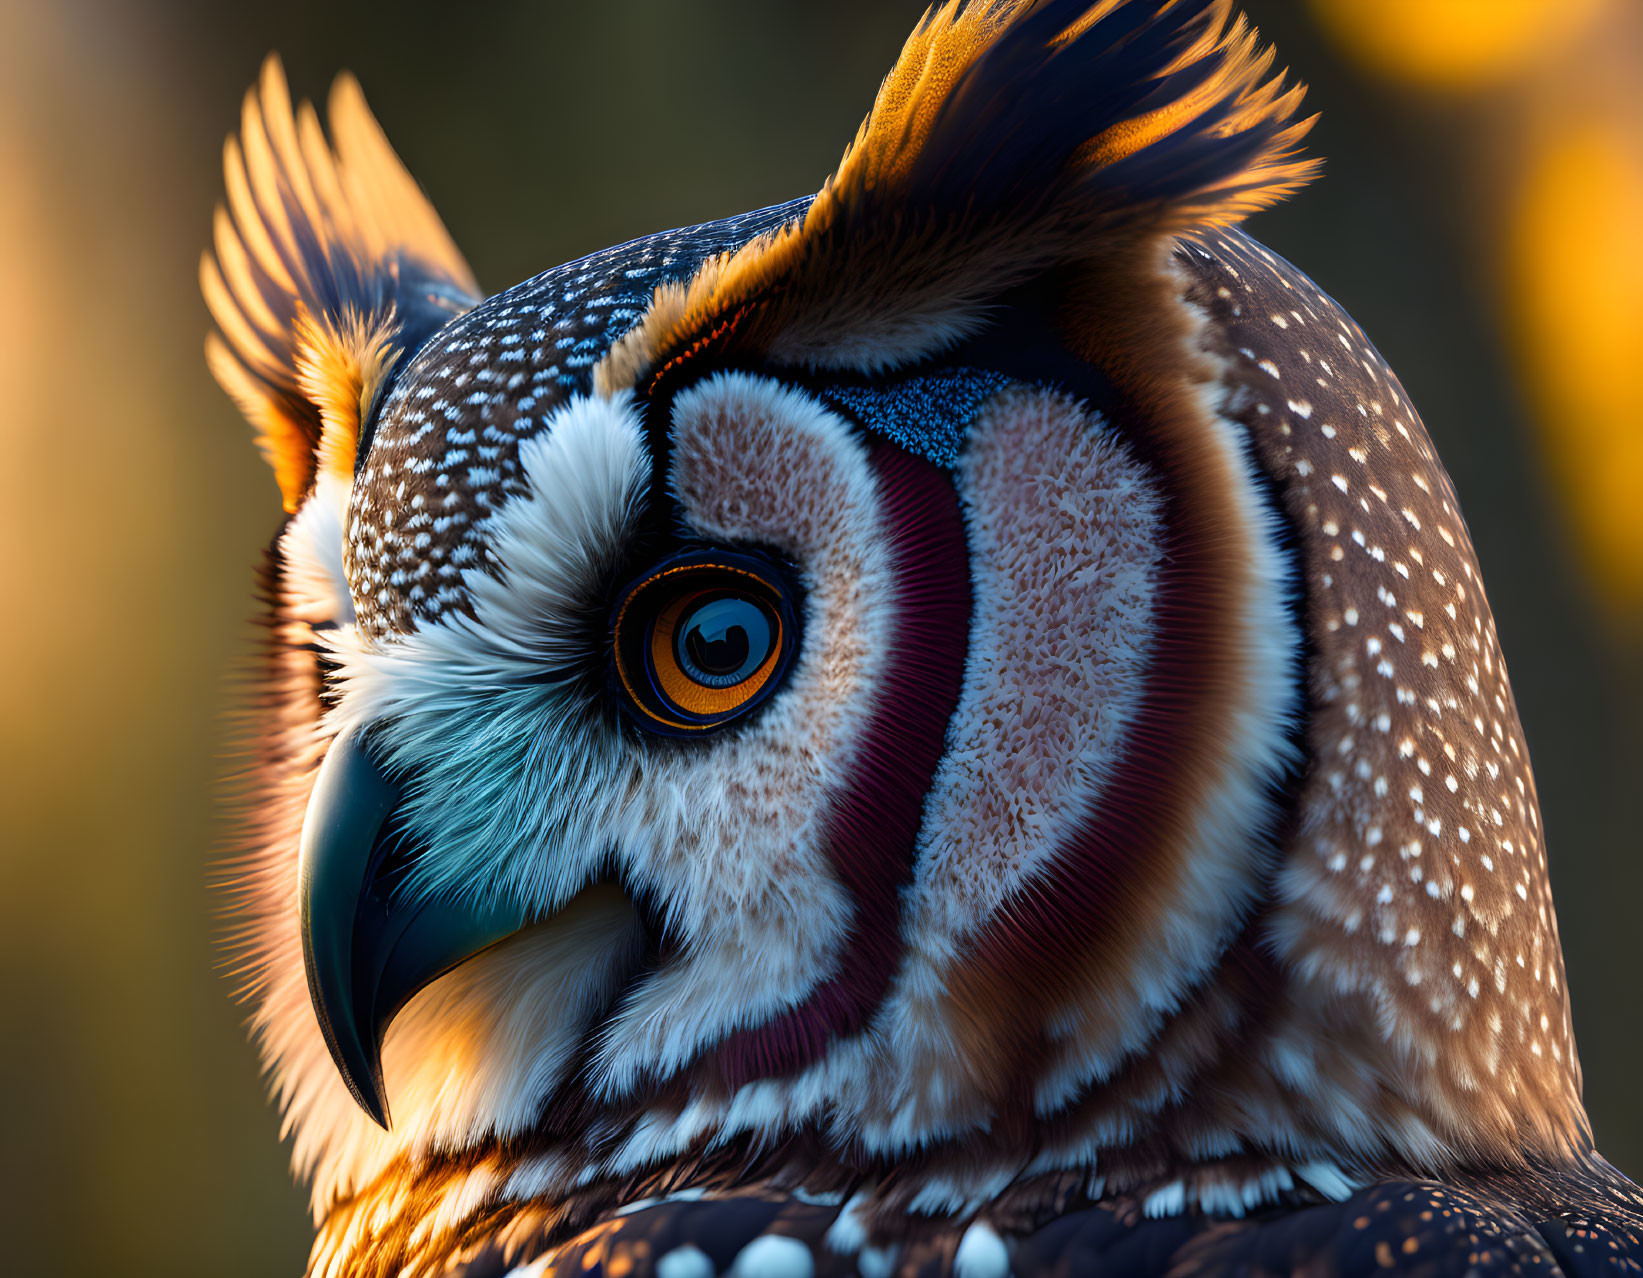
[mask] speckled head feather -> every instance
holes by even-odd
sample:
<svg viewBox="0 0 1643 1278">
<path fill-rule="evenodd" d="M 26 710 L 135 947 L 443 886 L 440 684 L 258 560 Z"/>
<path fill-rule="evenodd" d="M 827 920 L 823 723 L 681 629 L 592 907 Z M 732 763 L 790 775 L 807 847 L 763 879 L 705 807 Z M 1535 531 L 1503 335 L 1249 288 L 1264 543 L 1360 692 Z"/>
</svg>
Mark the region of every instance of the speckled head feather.
<svg viewBox="0 0 1643 1278">
<path fill-rule="evenodd" d="M 1501 653 L 1455 496 L 1409 399 L 1362 332 L 1315 284 L 1231 225 L 1311 174 L 1294 149 L 1306 127 L 1248 27 L 1220 0 L 984 0 L 932 9 L 914 33 L 838 169 L 816 196 L 614 247 L 476 302 L 465 269 L 347 86 L 334 153 L 270 67 L 229 156 L 230 207 L 204 281 L 223 334 L 212 358 L 270 445 L 290 517 L 270 556 L 267 666 L 237 924 L 257 1037 L 319 1225 L 312 1274 L 1018 1274 L 1514 1272 L 1639 1263 L 1637 1192 L 1596 1154 L 1585 1116 L 1534 790 Z"/>
<path fill-rule="evenodd" d="M 800 214 L 808 201 L 803 199 L 714 223 L 655 234 L 553 269 L 493 297 L 442 331 L 422 349 L 377 416 L 372 444 L 353 490 L 348 542 L 362 624 L 374 633 L 409 630 L 418 622 L 469 606 L 464 573 L 491 563 L 484 527 L 494 509 L 520 486 L 519 444 L 537 433 L 555 409 L 591 388 L 594 370 L 611 346 L 644 315 L 657 288 L 692 275 L 704 261 Z"/>
<path fill-rule="evenodd" d="M 1232 405 L 1279 484 L 1308 582 L 1306 622 L 1314 647 L 1307 752 L 1313 763 L 1299 793 L 1300 824 L 1280 882 L 1273 933 L 1309 1000 L 1360 999 L 1399 1056 L 1405 1086 L 1419 1087 L 1450 1141 L 1493 1160 L 1525 1148 L 1562 1153 L 1589 1142 L 1534 782 L 1499 642 L 1454 490 L 1404 389 L 1360 329 L 1303 276 L 1246 238 L 1208 235 L 1182 255 L 1193 282 L 1187 296 L 1213 318 L 1214 345 L 1227 361 Z"/>
</svg>

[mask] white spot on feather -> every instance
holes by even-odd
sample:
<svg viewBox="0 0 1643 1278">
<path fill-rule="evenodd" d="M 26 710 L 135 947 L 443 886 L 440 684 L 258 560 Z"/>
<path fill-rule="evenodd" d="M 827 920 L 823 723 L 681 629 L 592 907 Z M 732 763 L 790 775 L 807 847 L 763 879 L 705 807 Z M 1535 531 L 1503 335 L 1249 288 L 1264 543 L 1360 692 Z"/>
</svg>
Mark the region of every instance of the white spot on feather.
<svg viewBox="0 0 1643 1278">
<path fill-rule="evenodd" d="M 954 1257 L 953 1272 L 956 1278 L 1005 1278 L 1009 1273 L 1009 1255 L 1004 1241 L 994 1229 L 984 1222 L 978 1221 L 969 1226 L 961 1240 Z"/>
<path fill-rule="evenodd" d="M 780 1235 L 768 1234 L 755 1239 L 744 1247 L 737 1255 L 728 1273 L 728 1278 L 813 1278 L 814 1263 L 809 1247 L 800 1240 Z"/>
</svg>

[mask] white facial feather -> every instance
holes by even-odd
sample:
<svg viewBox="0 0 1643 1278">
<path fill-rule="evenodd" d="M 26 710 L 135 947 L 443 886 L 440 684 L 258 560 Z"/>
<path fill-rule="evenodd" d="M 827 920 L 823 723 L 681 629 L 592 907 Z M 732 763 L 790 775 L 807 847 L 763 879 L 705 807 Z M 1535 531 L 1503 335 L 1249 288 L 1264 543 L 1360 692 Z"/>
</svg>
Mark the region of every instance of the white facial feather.
<svg viewBox="0 0 1643 1278">
<path fill-rule="evenodd" d="M 514 894 L 544 913 L 565 905 L 595 875 L 606 840 L 596 825 L 576 839 L 578 810 L 557 787 L 571 780 L 597 789 L 611 768 L 609 743 L 580 722 L 574 696 L 539 675 L 584 655 L 574 613 L 626 536 L 649 470 L 633 405 L 581 400 L 569 404 L 520 453 L 530 492 L 509 504 L 492 525 L 492 546 L 505 578 L 472 570 L 467 581 L 483 624 L 457 617 L 375 645 L 350 625 L 322 635 L 338 664 L 338 701 L 325 733 L 393 721 L 391 757 L 415 767 L 430 757 L 445 764 L 414 800 L 439 837 L 417 884 L 425 890 L 452 891 L 475 883 Z M 383 1056 L 394 1130 L 383 1134 L 355 1106 L 330 1061 L 309 1004 L 294 911 L 258 1026 L 294 1143 L 293 1162 L 311 1177 L 315 1210 L 373 1176 L 399 1153 L 460 1145 L 489 1131 L 518 1130 L 551 1088 L 591 1000 L 622 964 L 633 934 L 632 910 L 625 905 L 596 925 L 567 918 L 565 936 L 521 937 L 444 977 L 413 1000 L 390 1027 Z M 321 543 L 338 502 L 328 501 L 292 522 L 304 534 L 293 546 L 333 545 L 340 575 L 340 533 Z M 572 994 L 560 1008 L 534 1008 L 542 990 L 557 984 Z M 520 854 L 548 838 L 569 851 L 557 858 Z M 471 1076 L 455 1066 L 493 1060 L 498 1068 Z M 581 735 L 555 742 L 554 728 L 575 722 Z M 297 580 L 326 580 L 319 564 L 309 564 Z"/>
<path fill-rule="evenodd" d="M 408 884 L 410 893 L 487 889 L 548 915 L 607 872 L 658 901 L 686 956 L 638 984 L 605 1027 L 594 1080 L 612 1095 L 669 1072 L 720 1038 L 789 1008 L 834 971 L 850 909 L 821 850 L 822 822 L 863 722 L 892 619 L 891 576 L 865 451 L 841 420 L 804 397 L 749 378 L 719 378 L 677 402 L 674 485 L 684 519 L 707 541 L 775 548 L 804 566 L 806 607 L 800 651 L 783 689 L 748 726 L 672 750 L 618 731 L 583 706 L 578 683 L 541 677 L 587 658 L 589 600 L 629 534 L 648 474 L 637 420 L 628 401 L 575 400 L 520 452 L 529 491 L 501 508 L 488 526 L 497 575 L 470 571 L 473 617 L 450 617 L 375 643 L 347 627 L 330 638 L 340 696 L 328 730 L 376 728 L 378 748 L 417 778 L 408 798 L 409 821 L 429 847 Z M 348 1107 L 308 1012 L 278 1053 L 303 1167 L 319 1168 L 316 1194 L 358 1183 L 398 1150 L 453 1146 L 488 1131 L 514 1130 L 545 1096 L 581 1023 L 569 1012 L 556 1028 L 528 1015 L 539 952 L 511 942 L 439 981 L 400 1014 L 385 1045 L 385 1076 L 396 1129 L 384 1137 Z M 612 917 L 581 952 L 597 969 L 583 984 L 619 967 L 629 928 Z M 438 1061 L 454 1072 L 506 1057 L 514 1067 L 465 1084 L 437 1082 Z M 514 1049 L 527 1023 L 543 1036 L 529 1061 Z M 543 925 L 539 944 L 550 945 L 558 919 Z"/>
<path fill-rule="evenodd" d="M 807 397 L 764 379 L 724 373 L 684 392 L 673 402 L 673 486 L 686 526 L 713 544 L 771 546 L 803 568 L 806 602 L 800 649 L 783 688 L 748 726 L 731 728 L 697 751 L 640 751 L 643 793 L 682 804 L 673 837 L 633 841 L 632 871 L 657 890 L 690 946 L 687 954 L 651 979 L 613 1019 L 598 1064 L 598 1081 L 609 1094 L 631 1090 L 646 1071 L 670 1072 L 736 1029 L 753 1027 L 798 1004 L 841 960 L 836 948 L 850 919 L 850 905 L 824 855 L 824 822 L 847 771 L 891 641 L 895 582 L 865 449 L 842 420 Z"/>
<path fill-rule="evenodd" d="M 286 613 L 292 618 L 314 626 L 352 625 L 356 617 L 343 564 L 344 528 L 349 488 L 327 470 L 317 476 L 315 490 L 287 526 L 280 540 Z"/>
<path fill-rule="evenodd" d="M 334 641 L 340 699 L 327 724 L 334 731 L 394 723 L 379 741 L 393 763 L 412 769 L 423 779 L 408 801 L 411 827 L 437 841 L 438 851 L 417 865 L 409 890 L 459 893 L 481 883 L 544 913 L 563 903 L 593 875 L 609 842 L 578 800 L 610 793 L 618 781 L 614 734 L 587 720 L 585 698 L 567 670 L 587 667 L 589 609 L 600 609 L 592 624 L 602 626 L 601 576 L 625 545 L 649 472 L 637 413 L 631 402 L 580 399 L 567 403 L 519 452 L 528 492 L 508 502 L 487 526 L 497 573 L 469 569 L 463 580 L 473 599 L 473 617 L 454 615 L 376 644 L 351 630 Z M 575 849 L 557 856 L 521 856 L 520 849 L 546 846 Z"/>
</svg>

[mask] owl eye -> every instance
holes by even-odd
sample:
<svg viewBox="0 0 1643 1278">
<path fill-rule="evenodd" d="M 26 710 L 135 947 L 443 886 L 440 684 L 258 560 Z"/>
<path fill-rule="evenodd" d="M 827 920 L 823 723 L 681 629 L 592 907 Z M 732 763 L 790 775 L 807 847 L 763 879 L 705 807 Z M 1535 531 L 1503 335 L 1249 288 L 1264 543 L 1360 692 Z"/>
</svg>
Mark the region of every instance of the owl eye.
<svg viewBox="0 0 1643 1278">
<path fill-rule="evenodd" d="M 715 728 L 747 712 L 777 688 L 794 649 L 794 616 L 787 588 L 772 566 L 748 556 L 691 556 L 668 560 L 625 590 L 613 613 L 612 646 L 617 686 L 623 705 L 643 728 L 666 735 L 686 735 Z"/>
</svg>

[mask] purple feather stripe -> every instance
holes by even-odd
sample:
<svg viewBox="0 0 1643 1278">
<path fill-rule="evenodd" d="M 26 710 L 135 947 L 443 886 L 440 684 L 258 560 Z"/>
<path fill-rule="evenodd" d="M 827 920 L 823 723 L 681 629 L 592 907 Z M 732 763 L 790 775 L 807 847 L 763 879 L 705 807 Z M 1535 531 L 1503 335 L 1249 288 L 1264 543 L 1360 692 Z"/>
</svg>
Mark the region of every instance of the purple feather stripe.
<svg viewBox="0 0 1643 1278">
<path fill-rule="evenodd" d="M 849 781 L 830 818 L 827 845 L 832 867 L 854 902 L 854 917 L 841 947 L 839 970 L 792 1010 L 762 1026 L 735 1034 L 721 1044 L 715 1058 L 729 1086 L 798 1071 L 819 1057 L 832 1039 L 858 1031 L 886 992 L 900 952 L 901 894 L 909 880 L 924 803 L 943 753 L 948 726 L 960 694 L 968 645 L 971 602 L 967 544 L 956 493 L 947 472 L 888 443 L 877 443 L 870 454 L 895 563 L 897 624 L 889 659 Z"/>
</svg>

